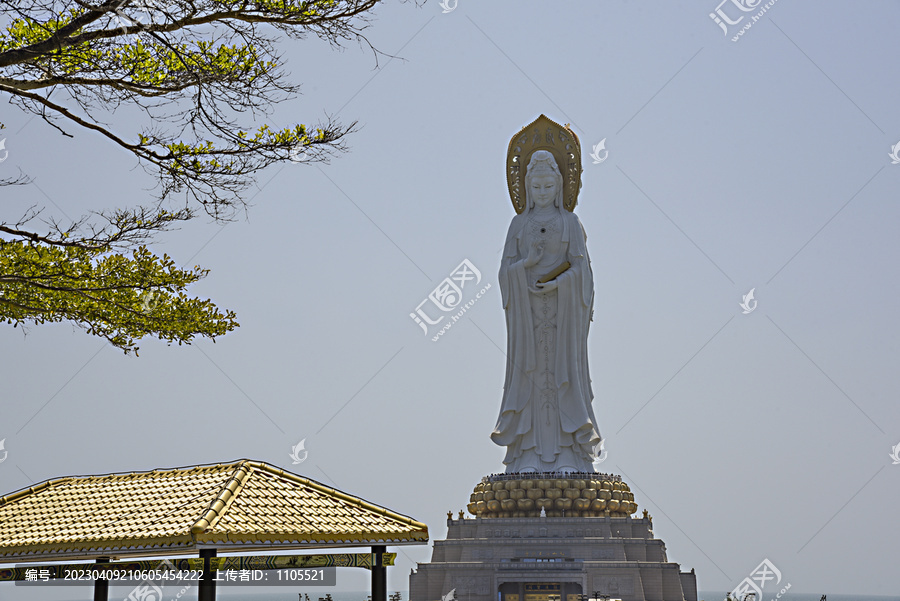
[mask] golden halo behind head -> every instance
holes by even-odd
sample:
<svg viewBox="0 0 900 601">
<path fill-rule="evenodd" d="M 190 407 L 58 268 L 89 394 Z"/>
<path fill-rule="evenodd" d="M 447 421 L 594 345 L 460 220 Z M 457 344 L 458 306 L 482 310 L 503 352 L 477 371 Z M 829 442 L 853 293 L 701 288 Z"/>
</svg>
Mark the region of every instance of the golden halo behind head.
<svg viewBox="0 0 900 601">
<path fill-rule="evenodd" d="M 580 178 L 582 171 L 580 143 L 575 133 L 567 126 L 562 126 L 542 114 L 537 119 L 520 130 L 510 141 L 507 156 L 507 179 L 510 196 L 516 213 L 519 214 L 526 210 L 525 171 L 533 153 L 539 150 L 549 151 L 554 156 L 563 179 L 563 204 L 565 209 L 571 212 L 576 206 L 581 184 Z"/>
</svg>

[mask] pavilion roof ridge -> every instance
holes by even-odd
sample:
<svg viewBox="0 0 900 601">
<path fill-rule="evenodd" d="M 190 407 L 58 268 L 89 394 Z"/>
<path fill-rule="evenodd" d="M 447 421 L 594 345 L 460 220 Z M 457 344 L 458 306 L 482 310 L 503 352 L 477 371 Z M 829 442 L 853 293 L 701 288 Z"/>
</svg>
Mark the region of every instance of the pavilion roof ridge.
<svg viewBox="0 0 900 601">
<path fill-rule="evenodd" d="M 193 469 L 230 467 L 254 461 L 245 458 L 227 462 L 200 464 L 191 464 L 180 466 L 148 469 L 148 470 L 112 472 L 103 474 L 72 474 L 46 480 L 34 485 L 15 490 L 4 496 L 0 496 L 0 507 L 4 504 L 45 488 L 71 480 L 107 478 L 119 476 L 124 477 L 155 473 L 186 471 Z"/>
<path fill-rule="evenodd" d="M 253 464 L 248 460 L 242 460 L 237 465 L 235 471 L 223 485 L 219 493 L 201 517 L 194 523 L 190 529 L 192 537 L 202 533 L 207 529 L 213 527 L 225 513 L 239 494 L 252 472 L 246 466 Z"/>
<path fill-rule="evenodd" d="M 41 491 L 57 484 L 71 480 L 71 476 L 70 476 L 47 480 L 36 485 L 22 488 L 12 492 L 7 495 L 0 497 L 0 507 L 7 503 L 10 503 L 30 494 Z"/>
</svg>

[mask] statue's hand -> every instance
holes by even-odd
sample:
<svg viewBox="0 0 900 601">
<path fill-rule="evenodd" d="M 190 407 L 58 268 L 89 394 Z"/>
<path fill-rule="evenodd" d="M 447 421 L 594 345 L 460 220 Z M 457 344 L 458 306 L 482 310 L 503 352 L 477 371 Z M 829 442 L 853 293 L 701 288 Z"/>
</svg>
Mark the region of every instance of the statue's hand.
<svg viewBox="0 0 900 601">
<path fill-rule="evenodd" d="M 547 293 L 557 289 L 558 287 L 558 283 L 555 279 L 545 283 L 536 283 L 535 285 L 537 289 L 536 293 L 540 294 L 543 293 Z"/>
<path fill-rule="evenodd" d="M 538 263 L 542 257 L 543 253 L 543 245 L 536 243 L 532 245 L 532 246 L 527 257 L 525 258 L 524 262 L 524 266 L 528 268 L 532 267 Z"/>
</svg>

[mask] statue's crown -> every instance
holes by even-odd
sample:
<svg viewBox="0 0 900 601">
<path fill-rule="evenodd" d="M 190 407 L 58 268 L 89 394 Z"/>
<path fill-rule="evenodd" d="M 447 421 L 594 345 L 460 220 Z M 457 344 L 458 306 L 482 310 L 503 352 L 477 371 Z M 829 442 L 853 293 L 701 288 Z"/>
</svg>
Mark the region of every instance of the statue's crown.
<svg viewBox="0 0 900 601">
<path fill-rule="evenodd" d="M 555 175 L 560 175 L 556 160 L 550 152 L 541 150 L 534 153 L 531 158 L 526 174 L 532 177 L 538 175 L 544 175 L 548 174 Z"/>
</svg>

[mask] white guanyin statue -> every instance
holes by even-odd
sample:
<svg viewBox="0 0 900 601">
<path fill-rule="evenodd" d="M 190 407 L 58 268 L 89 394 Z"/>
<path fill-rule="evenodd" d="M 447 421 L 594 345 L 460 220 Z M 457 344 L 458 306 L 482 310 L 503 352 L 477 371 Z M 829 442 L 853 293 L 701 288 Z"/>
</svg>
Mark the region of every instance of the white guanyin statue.
<svg viewBox="0 0 900 601">
<path fill-rule="evenodd" d="M 602 441 L 591 404 L 593 399 L 587 356 L 587 339 L 593 304 L 593 282 L 584 229 L 573 211 L 580 187 L 581 166 L 579 141 L 572 131 L 542 116 L 517 134 L 510 143 L 507 178 L 516 214 L 508 231 L 499 274 L 499 280 L 508 333 L 506 378 L 500 414 L 491 438 L 496 444 L 507 447 L 505 472 L 593 472 L 593 461 Z M 527 162 L 523 177 L 520 169 Z"/>
</svg>

